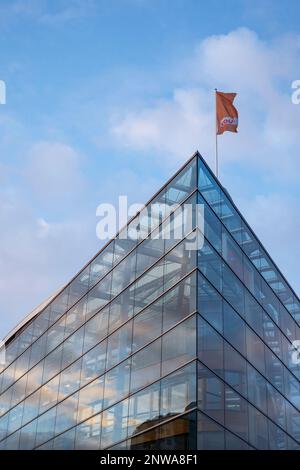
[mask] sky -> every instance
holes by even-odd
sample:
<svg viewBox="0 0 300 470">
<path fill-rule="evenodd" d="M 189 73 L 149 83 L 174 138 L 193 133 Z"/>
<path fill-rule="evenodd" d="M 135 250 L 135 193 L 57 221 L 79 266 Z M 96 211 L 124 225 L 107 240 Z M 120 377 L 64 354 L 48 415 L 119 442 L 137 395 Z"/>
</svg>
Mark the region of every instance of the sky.
<svg viewBox="0 0 300 470">
<path fill-rule="evenodd" d="M 292 82 L 300 78 L 300 2 L 269 0 L 74 0 L 0 0 L 0 79 L 6 82 L 6 105 L 0 105 L 0 337 L 5 336 L 24 316 L 69 280 L 104 244 L 96 236 L 96 208 L 101 203 L 116 203 L 119 195 L 127 195 L 130 202 L 146 202 L 197 149 L 212 167 L 214 163 L 214 88 L 238 94 L 235 103 L 239 111 L 239 134 L 226 133 L 219 138 L 220 179 L 296 292 L 300 294 L 299 244 L 300 160 L 300 105 L 292 104 Z"/>
</svg>

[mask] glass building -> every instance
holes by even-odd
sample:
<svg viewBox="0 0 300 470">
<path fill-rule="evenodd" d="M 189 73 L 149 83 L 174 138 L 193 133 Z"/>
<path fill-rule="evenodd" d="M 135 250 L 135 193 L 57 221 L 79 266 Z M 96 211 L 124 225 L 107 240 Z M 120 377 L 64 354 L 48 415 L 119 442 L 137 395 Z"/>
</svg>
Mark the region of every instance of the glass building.
<svg viewBox="0 0 300 470">
<path fill-rule="evenodd" d="M 300 339 L 300 301 L 234 204 L 228 193 L 217 180 L 200 155 L 196 153 L 152 199 L 145 208 L 112 240 L 53 298 L 21 323 L 5 340 L 6 356 L 0 376 L 0 449 L 188 449 L 300 449 L 300 365 L 295 341 Z M 176 221 L 184 204 L 192 208 L 188 224 L 183 216 L 179 231 Z M 197 248 L 189 242 L 198 231 L 202 232 L 202 244 Z M 204 223 L 199 226 L 198 207 L 203 207 Z M 160 208 L 156 213 L 148 210 L 154 203 Z M 166 211 L 168 205 L 176 206 L 176 210 Z"/>
</svg>

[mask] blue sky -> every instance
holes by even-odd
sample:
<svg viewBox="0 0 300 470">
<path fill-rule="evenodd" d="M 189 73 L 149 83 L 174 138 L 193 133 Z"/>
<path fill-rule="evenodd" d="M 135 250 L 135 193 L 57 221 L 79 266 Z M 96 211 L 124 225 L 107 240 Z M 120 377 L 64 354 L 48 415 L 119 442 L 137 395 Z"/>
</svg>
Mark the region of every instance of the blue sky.
<svg viewBox="0 0 300 470">
<path fill-rule="evenodd" d="M 300 255 L 299 236 L 300 107 L 291 103 L 291 82 L 300 78 L 300 3 L 296 1 L 214 0 L 207 2 L 195 0 L 0 0 L 0 79 L 6 81 L 8 104 L 0 106 L 0 336 L 4 336 L 22 317 L 68 280 L 102 245 L 96 237 L 96 207 L 102 202 L 115 202 L 119 194 L 128 194 L 130 202 L 145 202 L 196 149 L 213 165 L 214 88 L 239 93 L 236 102 L 240 115 L 240 129 L 237 135 L 228 133 L 219 139 L 221 168 L 220 178 L 294 288 L 299 293 L 300 274 L 297 261 Z"/>
</svg>

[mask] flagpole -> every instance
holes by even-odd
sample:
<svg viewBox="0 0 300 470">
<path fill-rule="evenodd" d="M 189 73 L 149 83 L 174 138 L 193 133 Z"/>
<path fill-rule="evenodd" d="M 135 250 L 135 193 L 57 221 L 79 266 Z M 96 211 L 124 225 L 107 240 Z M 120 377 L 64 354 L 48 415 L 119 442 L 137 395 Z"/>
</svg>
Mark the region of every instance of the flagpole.
<svg viewBox="0 0 300 470">
<path fill-rule="evenodd" d="M 218 152 L 218 137 L 217 130 L 218 132 L 217 119 L 217 88 L 215 88 L 215 155 L 216 171 L 216 175 L 218 179 L 219 173 L 219 169 Z"/>
</svg>

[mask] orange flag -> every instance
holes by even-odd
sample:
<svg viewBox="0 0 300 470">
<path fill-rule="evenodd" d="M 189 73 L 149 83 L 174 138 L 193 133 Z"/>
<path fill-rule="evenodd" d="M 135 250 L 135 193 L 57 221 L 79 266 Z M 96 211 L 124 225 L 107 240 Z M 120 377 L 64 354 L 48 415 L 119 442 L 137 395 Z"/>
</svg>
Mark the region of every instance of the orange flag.
<svg viewBox="0 0 300 470">
<path fill-rule="evenodd" d="M 222 134 L 226 131 L 237 132 L 238 122 L 238 113 L 236 108 L 234 107 L 233 102 L 236 96 L 236 93 L 225 93 L 216 91 L 216 109 L 217 131 L 217 135 Z"/>
</svg>

